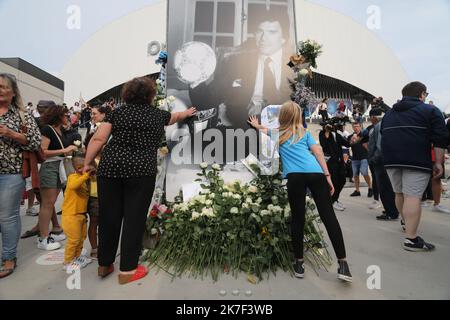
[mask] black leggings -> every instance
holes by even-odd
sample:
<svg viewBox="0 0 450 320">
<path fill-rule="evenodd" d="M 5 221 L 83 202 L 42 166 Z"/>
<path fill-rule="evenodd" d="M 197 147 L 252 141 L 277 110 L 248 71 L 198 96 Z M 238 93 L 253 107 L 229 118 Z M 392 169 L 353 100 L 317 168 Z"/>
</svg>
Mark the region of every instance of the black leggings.
<svg viewBox="0 0 450 320">
<path fill-rule="evenodd" d="M 335 192 L 332 197 L 332 203 L 333 203 L 339 200 L 340 194 L 344 187 L 346 183 L 346 171 L 345 164 L 343 161 L 339 161 L 332 159 L 330 159 L 327 163 L 328 169 L 330 173 L 333 185 L 335 189 Z"/>
<path fill-rule="evenodd" d="M 121 247 L 120 270 L 124 272 L 131 271 L 137 268 L 139 257 L 141 253 L 144 232 L 149 208 L 152 200 L 155 183 L 155 177 L 147 177 L 122 179 L 104 178 L 98 177 L 98 184 L 99 208 L 99 238 L 98 257 L 99 265 L 105 267 L 109 266 L 114 263 L 119 243 L 120 236 L 122 228 Z"/>
<path fill-rule="evenodd" d="M 295 258 L 299 259 L 303 259 L 303 246 L 304 234 L 305 216 L 306 188 L 310 189 L 321 219 L 327 231 L 338 259 L 342 259 L 346 258 L 346 252 L 342 232 L 332 206 L 332 202 L 328 184 L 325 175 L 313 173 L 293 173 L 288 175 L 288 183 L 287 185 L 289 201 L 292 213 L 292 223 L 291 228 L 293 245 Z"/>
</svg>

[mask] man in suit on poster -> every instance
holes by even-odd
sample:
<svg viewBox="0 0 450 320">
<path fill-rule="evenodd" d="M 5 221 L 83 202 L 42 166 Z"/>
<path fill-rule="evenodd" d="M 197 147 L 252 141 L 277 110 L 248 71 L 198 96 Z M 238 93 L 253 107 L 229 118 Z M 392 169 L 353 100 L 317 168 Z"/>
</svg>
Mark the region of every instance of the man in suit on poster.
<svg viewBox="0 0 450 320">
<path fill-rule="evenodd" d="M 266 10 L 264 15 L 258 15 L 257 29 L 254 36 L 240 46 L 225 54 L 220 60 L 213 76 L 205 82 L 190 90 L 190 96 L 192 103 L 200 110 L 214 108 L 218 110 L 216 121 L 210 125 L 213 127 L 222 125 L 223 127 L 248 129 L 247 120 L 250 115 L 260 115 L 264 107 L 274 104 L 278 105 L 290 99 L 291 91 L 288 79 L 293 77 L 293 72 L 287 65 L 289 58 L 294 52 L 289 40 L 289 17 L 286 11 Z"/>
</svg>

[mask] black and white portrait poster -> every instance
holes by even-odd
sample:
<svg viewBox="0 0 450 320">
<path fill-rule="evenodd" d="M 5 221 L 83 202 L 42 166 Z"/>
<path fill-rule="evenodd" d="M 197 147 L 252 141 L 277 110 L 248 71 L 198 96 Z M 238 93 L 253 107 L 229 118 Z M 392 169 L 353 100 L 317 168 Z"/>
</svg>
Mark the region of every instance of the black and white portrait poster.
<svg viewBox="0 0 450 320">
<path fill-rule="evenodd" d="M 168 175 L 169 180 L 189 165 L 195 166 L 202 162 L 225 164 L 239 161 L 251 153 L 257 156 L 258 150 L 257 133 L 247 123 L 249 116 L 261 116 L 263 110 L 270 105 L 280 105 L 289 100 L 292 92 L 288 81 L 294 77 L 292 71 L 287 65 L 290 56 L 295 53 L 295 43 L 294 0 L 168 0 L 168 36 L 167 95 L 176 97 L 177 111 L 194 105 L 199 112 L 197 116 L 171 130 L 169 137 L 172 147 L 172 162 L 169 166 Z"/>
</svg>

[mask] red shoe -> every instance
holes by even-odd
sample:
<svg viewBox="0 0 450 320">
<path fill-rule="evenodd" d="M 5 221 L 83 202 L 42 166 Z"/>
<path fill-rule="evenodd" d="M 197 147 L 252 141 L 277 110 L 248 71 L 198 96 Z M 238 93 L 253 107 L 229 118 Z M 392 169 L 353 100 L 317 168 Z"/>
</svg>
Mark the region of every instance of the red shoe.
<svg viewBox="0 0 450 320">
<path fill-rule="evenodd" d="M 141 265 L 139 265 L 136 270 L 134 274 L 118 274 L 119 284 L 123 285 L 126 284 L 139 280 L 145 277 L 148 273 L 148 269 L 145 267 Z"/>
</svg>

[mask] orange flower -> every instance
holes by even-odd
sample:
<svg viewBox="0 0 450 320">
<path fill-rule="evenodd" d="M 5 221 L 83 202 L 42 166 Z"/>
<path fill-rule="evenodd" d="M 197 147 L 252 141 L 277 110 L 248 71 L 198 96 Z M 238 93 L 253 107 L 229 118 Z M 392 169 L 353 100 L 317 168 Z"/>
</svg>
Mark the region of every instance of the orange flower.
<svg viewBox="0 0 450 320">
<path fill-rule="evenodd" d="M 294 55 L 290 57 L 290 61 L 295 65 L 297 65 L 305 63 L 305 61 L 306 61 L 304 57 L 300 55 Z"/>
</svg>

